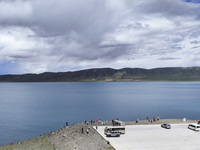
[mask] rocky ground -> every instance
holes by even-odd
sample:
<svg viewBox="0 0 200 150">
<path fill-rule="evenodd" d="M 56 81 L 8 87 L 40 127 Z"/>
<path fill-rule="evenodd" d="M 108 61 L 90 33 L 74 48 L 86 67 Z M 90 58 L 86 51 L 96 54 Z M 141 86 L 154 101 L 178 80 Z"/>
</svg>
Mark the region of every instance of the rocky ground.
<svg viewBox="0 0 200 150">
<path fill-rule="evenodd" d="M 39 137 L 35 138 L 25 141 L 11 144 L 3 146 L 0 146 L 0 150 L 108 150 L 115 149 L 109 144 L 95 131 L 96 127 L 104 125 L 101 123 L 103 122 L 99 123 L 83 123 L 70 126 L 65 126 L 56 131 L 43 135 Z M 177 123 L 183 123 L 183 119 L 162 119 L 158 121 L 149 122 L 148 120 L 139 120 L 136 124 L 136 121 L 128 121 L 124 123 L 127 125 L 136 125 L 149 124 L 149 125 L 153 124 L 172 123 L 170 124 Z M 111 121 L 108 121 L 104 122 L 105 127 L 106 126 L 111 125 Z M 196 121 L 190 120 L 185 121 L 188 123 L 194 122 Z M 88 134 L 87 132 L 88 129 Z"/>
<path fill-rule="evenodd" d="M 52 132 L 52 136 L 49 139 L 50 143 L 55 147 L 58 149 L 63 150 L 104 150 L 113 149 L 111 145 L 107 144 L 107 141 L 106 141 L 93 129 L 91 125 L 83 124 L 78 124 L 76 125 L 64 127 L 55 132 Z"/>
</svg>

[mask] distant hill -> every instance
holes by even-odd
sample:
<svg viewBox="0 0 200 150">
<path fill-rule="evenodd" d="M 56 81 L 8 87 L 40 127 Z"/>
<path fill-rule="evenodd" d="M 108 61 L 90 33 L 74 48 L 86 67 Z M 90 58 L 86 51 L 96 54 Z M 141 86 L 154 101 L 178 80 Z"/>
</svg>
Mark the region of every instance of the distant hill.
<svg viewBox="0 0 200 150">
<path fill-rule="evenodd" d="M 116 69 L 106 68 L 90 69 L 78 71 L 70 72 L 59 72 L 57 73 L 47 72 L 39 74 L 34 74 L 12 75 L 0 75 L 0 82 L 73 82 L 94 81 L 200 81 L 200 67 L 189 67 L 187 68 L 177 67 L 175 68 L 158 68 L 152 69 L 130 68 Z"/>
</svg>

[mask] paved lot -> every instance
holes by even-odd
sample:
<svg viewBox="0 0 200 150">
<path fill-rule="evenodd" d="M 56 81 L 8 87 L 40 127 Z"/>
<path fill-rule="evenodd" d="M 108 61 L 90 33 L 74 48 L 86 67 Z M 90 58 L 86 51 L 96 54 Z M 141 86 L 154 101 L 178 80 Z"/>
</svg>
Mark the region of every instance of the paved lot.
<svg viewBox="0 0 200 150">
<path fill-rule="evenodd" d="M 126 134 L 119 137 L 109 137 L 109 138 L 104 135 L 104 127 L 103 126 L 98 128 L 98 132 L 107 140 L 109 140 L 112 145 L 118 150 L 171 150 L 200 150 L 200 132 L 197 132 L 187 129 L 188 124 L 172 124 L 172 129 L 165 129 L 160 127 L 160 125 L 127 125 L 126 128 Z"/>
</svg>

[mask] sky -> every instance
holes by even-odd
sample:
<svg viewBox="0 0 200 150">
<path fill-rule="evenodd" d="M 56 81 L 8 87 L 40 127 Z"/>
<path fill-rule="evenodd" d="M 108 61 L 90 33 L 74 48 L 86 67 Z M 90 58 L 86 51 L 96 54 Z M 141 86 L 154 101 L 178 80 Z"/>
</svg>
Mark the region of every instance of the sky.
<svg viewBox="0 0 200 150">
<path fill-rule="evenodd" d="M 165 67 L 187 67 L 200 66 L 200 0 L 72 0 L 0 0 L 0 74 L 14 74 L 73 71 L 94 68 L 113 68 L 118 69 L 126 67 L 135 68 L 145 68 L 147 69 Z"/>
</svg>

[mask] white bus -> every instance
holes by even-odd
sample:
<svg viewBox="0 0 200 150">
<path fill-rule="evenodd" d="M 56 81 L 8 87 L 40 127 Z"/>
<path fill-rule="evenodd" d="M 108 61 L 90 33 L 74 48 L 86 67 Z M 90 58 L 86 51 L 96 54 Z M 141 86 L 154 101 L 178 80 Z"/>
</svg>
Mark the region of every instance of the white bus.
<svg viewBox="0 0 200 150">
<path fill-rule="evenodd" d="M 121 135 L 122 134 L 125 134 L 125 126 L 117 126 L 113 127 L 114 126 L 110 127 L 105 127 L 104 132 L 104 134 L 111 133 L 109 132 L 115 131 L 119 131 Z"/>
<path fill-rule="evenodd" d="M 200 131 L 200 124 L 192 123 L 194 124 L 189 124 L 188 127 L 188 129 L 191 129 L 195 131 Z"/>
</svg>

